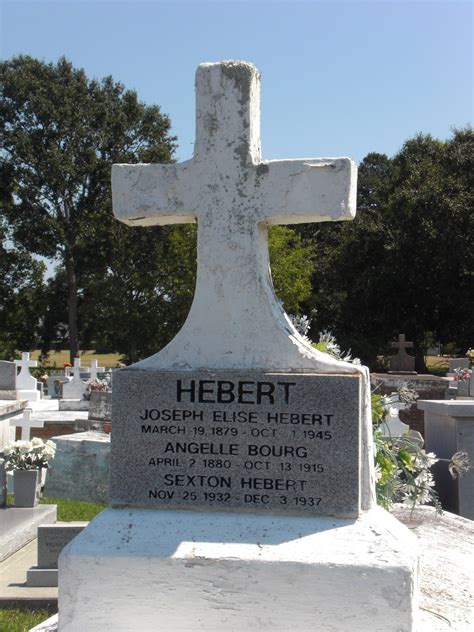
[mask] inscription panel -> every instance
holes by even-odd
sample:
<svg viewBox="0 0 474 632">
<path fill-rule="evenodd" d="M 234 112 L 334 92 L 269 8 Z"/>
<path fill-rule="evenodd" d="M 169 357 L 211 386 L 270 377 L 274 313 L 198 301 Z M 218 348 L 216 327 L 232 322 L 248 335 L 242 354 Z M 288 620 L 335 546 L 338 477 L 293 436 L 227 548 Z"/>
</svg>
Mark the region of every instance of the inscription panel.
<svg viewBox="0 0 474 632">
<path fill-rule="evenodd" d="M 126 369 L 115 373 L 113 396 L 111 448 L 111 505 L 118 506 L 276 512 L 347 516 L 357 516 L 359 511 L 360 413 L 359 380 L 358 376 L 224 371 L 191 373 L 151 372 Z"/>
</svg>

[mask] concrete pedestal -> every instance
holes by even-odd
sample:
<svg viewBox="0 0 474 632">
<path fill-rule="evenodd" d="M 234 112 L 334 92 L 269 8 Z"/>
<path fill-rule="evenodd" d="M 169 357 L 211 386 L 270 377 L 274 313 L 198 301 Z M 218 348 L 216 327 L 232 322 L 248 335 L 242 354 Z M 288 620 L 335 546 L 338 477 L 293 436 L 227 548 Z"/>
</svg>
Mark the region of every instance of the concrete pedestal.
<svg viewBox="0 0 474 632">
<path fill-rule="evenodd" d="M 474 399 L 445 401 L 441 400 L 426 401 L 418 400 L 418 408 L 424 412 L 425 418 L 425 450 L 434 452 L 441 460 L 433 466 L 433 473 L 441 503 L 444 509 L 474 521 L 474 471 L 472 467 L 463 476 L 453 479 L 448 470 L 448 462 L 456 452 L 466 452 L 472 465 L 474 461 Z"/>
<path fill-rule="evenodd" d="M 5 508 L 0 510 L 0 562 L 6 559 L 37 537 L 37 530 L 39 525 L 43 524 L 56 522 L 57 509 L 56 505 L 46 505 L 42 504 L 32 508 Z"/>
<path fill-rule="evenodd" d="M 248 632 L 254 630 L 357 632 L 406 632 L 414 630 L 417 607 L 417 568 L 418 550 L 416 538 L 386 511 L 376 508 L 355 520 L 345 519 L 196 512 L 189 511 L 106 509 L 62 551 L 59 561 L 59 632 L 112 630 L 127 632 L 131 630 Z"/>
</svg>

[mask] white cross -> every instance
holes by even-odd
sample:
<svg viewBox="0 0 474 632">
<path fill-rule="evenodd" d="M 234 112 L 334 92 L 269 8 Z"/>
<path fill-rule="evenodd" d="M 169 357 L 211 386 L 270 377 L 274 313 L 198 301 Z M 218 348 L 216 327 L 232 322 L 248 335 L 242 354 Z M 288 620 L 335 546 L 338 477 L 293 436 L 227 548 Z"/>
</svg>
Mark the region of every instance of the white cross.
<svg viewBox="0 0 474 632">
<path fill-rule="evenodd" d="M 21 441 L 30 441 L 30 432 L 31 428 L 44 428 L 44 420 L 38 421 L 31 420 L 32 409 L 26 408 L 23 413 L 23 417 L 21 420 L 11 419 L 10 422 L 10 426 L 21 427 Z"/>
<path fill-rule="evenodd" d="M 15 360 L 16 367 L 20 367 L 20 372 L 17 377 L 16 381 L 17 389 L 20 390 L 35 390 L 37 381 L 34 377 L 30 375 L 29 368 L 32 367 L 37 367 L 37 361 L 30 360 L 30 353 L 24 352 L 20 355 L 22 355 L 21 360 Z"/>
<path fill-rule="evenodd" d="M 196 75 L 196 139 L 193 159 L 179 164 L 114 165 L 112 172 L 113 209 L 117 218 L 131 226 L 146 226 L 198 222 L 198 259 L 195 297 L 186 323 L 173 341 L 158 354 L 138 364 L 143 367 L 207 368 L 287 368 L 310 367 L 330 370 L 337 364 L 324 354 L 313 351 L 299 336 L 285 315 L 274 295 L 269 272 L 267 233 L 269 225 L 353 219 L 356 203 L 356 166 L 349 158 L 331 158 L 261 161 L 259 75 L 254 65 L 244 62 L 221 62 L 199 65 Z"/>
<path fill-rule="evenodd" d="M 73 375 L 73 380 L 78 380 L 82 379 L 81 377 L 81 373 L 86 373 L 90 370 L 86 367 L 82 367 L 81 364 L 81 359 L 79 358 L 75 358 L 74 361 L 74 366 L 70 368 Z"/>
<path fill-rule="evenodd" d="M 90 373 L 90 378 L 92 381 L 97 380 L 98 375 L 99 371 L 101 373 L 105 371 L 105 367 L 102 367 L 98 366 L 98 360 L 94 358 L 91 362 Z"/>
</svg>

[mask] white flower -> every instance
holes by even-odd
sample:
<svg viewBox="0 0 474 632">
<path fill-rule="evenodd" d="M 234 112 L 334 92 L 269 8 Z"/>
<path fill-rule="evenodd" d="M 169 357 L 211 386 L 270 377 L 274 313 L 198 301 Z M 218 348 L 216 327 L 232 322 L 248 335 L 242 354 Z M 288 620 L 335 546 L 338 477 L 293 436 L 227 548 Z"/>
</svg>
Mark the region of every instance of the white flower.
<svg viewBox="0 0 474 632">
<path fill-rule="evenodd" d="M 31 440 L 31 445 L 32 443 L 33 448 L 42 447 L 44 444 L 42 439 L 37 437 L 33 437 Z"/>
<path fill-rule="evenodd" d="M 20 454 L 26 454 L 32 450 L 32 445 L 30 441 L 20 441 L 21 445 L 19 446 Z"/>
</svg>

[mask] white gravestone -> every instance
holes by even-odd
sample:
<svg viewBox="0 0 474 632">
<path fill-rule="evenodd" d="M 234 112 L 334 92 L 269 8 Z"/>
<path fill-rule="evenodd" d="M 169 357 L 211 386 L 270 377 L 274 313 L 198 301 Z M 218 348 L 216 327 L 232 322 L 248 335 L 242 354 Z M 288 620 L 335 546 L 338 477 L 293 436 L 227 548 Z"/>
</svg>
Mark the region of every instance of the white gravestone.
<svg viewBox="0 0 474 632">
<path fill-rule="evenodd" d="M 74 363 L 74 367 L 72 367 L 73 378 L 69 382 L 65 382 L 62 387 L 62 399 L 82 399 L 88 390 L 88 384 L 81 377 L 81 373 L 83 373 L 87 370 L 83 367 L 81 367 L 81 361 L 79 358 L 75 358 Z"/>
<path fill-rule="evenodd" d="M 193 160 L 177 165 L 116 165 L 113 169 L 113 203 L 116 216 L 133 227 L 198 221 L 198 265 L 195 297 L 187 321 L 174 339 L 159 353 L 115 374 L 112 413 L 111 492 L 112 508 L 103 511 L 62 553 L 59 560 L 59 630 L 208 630 L 348 630 L 414 631 L 417 605 L 416 567 L 418 562 L 415 539 L 398 521 L 375 505 L 368 370 L 335 360 L 313 349 L 296 331 L 274 294 L 269 269 L 267 234 L 269 225 L 351 219 L 355 213 L 356 167 L 348 158 L 261 161 L 259 131 L 259 74 L 254 66 L 243 61 L 200 65 L 196 78 L 196 142 Z M 147 509 L 139 509 L 142 499 L 140 446 L 178 449 L 178 431 L 181 454 L 150 465 L 167 488 L 146 490 Z M 323 460 L 326 439 L 340 473 L 340 486 L 350 479 L 347 503 L 329 477 L 332 462 L 304 463 L 307 445 Z M 284 474 L 287 466 L 295 472 L 312 468 L 310 487 L 316 492 L 318 472 L 328 491 L 319 498 L 302 493 L 309 477 Z M 225 453 L 232 474 L 216 473 L 207 457 Z M 243 458 L 245 452 L 285 452 L 289 460 Z M 325 411 L 309 413 L 304 407 L 305 394 L 312 398 L 309 408 L 317 406 L 319 384 L 324 391 Z M 349 469 L 344 468 L 344 453 L 334 448 L 333 429 L 347 442 Z M 279 468 L 282 474 L 244 473 L 245 466 Z M 232 496 L 239 484 L 253 500 L 245 512 L 243 494 Z M 199 463 L 181 455 L 191 449 L 199 452 Z M 331 492 L 343 502 L 339 508 L 331 504 Z M 313 376 L 317 389 L 310 395 L 307 387 Z M 299 423 L 294 436 L 288 425 L 290 419 Z M 275 445 L 281 425 L 285 444 Z M 256 509 L 270 498 L 271 510 Z M 299 411 L 289 409 L 294 393 Z M 329 501 L 327 514 L 318 506 Z M 351 416 L 345 424 L 343 410 Z"/>
<path fill-rule="evenodd" d="M 27 352 L 23 352 L 22 354 L 21 360 L 15 360 L 15 364 L 20 367 L 20 371 L 16 378 L 16 386 L 18 393 L 18 399 L 26 399 L 30 401 L 38 401 L 41 399 L 41 395 L 37 387 L 37 381 L 29 372 L 30 367 L 37 367 L 37 361 L 30 360 L 30 354 Z"/>
<path fill-rule="evenodd" d="M 15 427 L 21 427 L 21 441 L 29 441 L 31 428 L 44 428 L 44 420 L 32 420 L 31 417 L 32 409 L 28 408 L 24 410 L 23 418 L 21 419 L 15 418 L 10 420 L 10 426 Z"/>
</svg>

